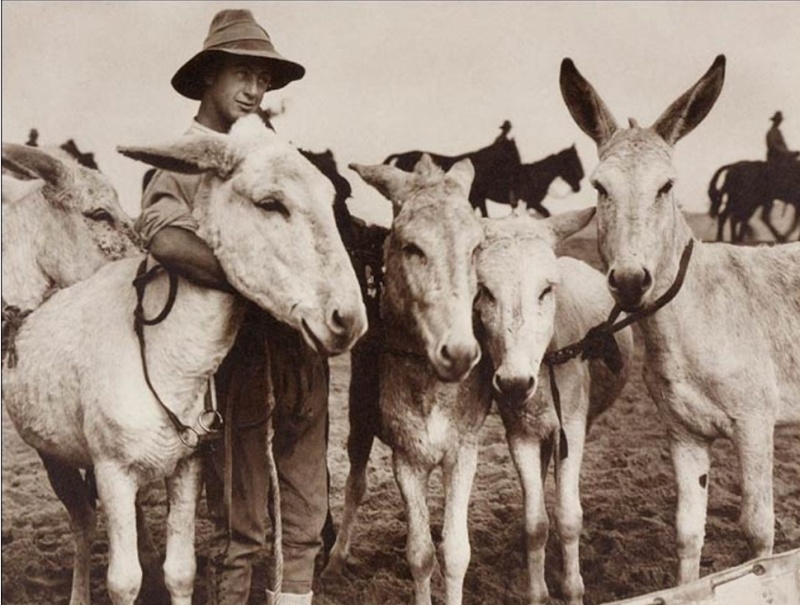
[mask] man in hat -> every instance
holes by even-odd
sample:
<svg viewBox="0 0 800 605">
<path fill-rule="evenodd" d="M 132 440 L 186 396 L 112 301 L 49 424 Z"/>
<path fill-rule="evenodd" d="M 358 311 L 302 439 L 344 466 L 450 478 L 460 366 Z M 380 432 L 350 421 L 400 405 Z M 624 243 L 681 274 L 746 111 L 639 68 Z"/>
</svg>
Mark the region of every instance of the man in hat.
<svg viewBox="0 0 800 605">
<path fill-rule="evenodd" d="M 217 399 L 225 421 L 225 442 L 205 452 L 206 488 L 209 510 L 226 542 L 222 552 L 212 555 L 210 601 L 222 605 L 242 605 L 248 601 L 254 559 L 265 545 L 268 480 L 265 450 L 269 387 L 276 398 L 274 451 L 280 481 L 284 563 L 282 593 L 268 592 L 268 603 L 282 605 L 311 604 L 314 560 L 321 546 L 320 534 L 328 511 L 327 436 L 328 367 L 326 361 L 311 350 L 297 332 L 250 305 L 233 347 L 215 376 Z M 200 102 L 198 111 L 187 133 L 226 133 L 238 118 L 258 111 L 264 94 L 303 77 L 305 68 L 279 55 L 265 30 L 255 20 L 250 11 L 228 9 L 215 14 L 202 50 L 182 66 L 172 78 L 172 85 L 179 94 Z M 207 175 L 187 175 L 157 171 L 143 192 L 142 212 L 136 225 L 150 252 L 166 269 L 203 286 L 232 291 L 212 250 L 196 234 L 197 224 L 191 213 L 194 200 L 207 193 Z"/>
<path fill-rule="evenodd" d="M 766 136 L 767 154 L 767 161 L 770 163 L 780 163 L 788 160 L 793 161 L 798 158 L 799 152 L 789 150 L 780 129 L 780 125 L 784 119 L 781 111 L 777 111 L 771 118 L 772 124 Z"/>
</svg>

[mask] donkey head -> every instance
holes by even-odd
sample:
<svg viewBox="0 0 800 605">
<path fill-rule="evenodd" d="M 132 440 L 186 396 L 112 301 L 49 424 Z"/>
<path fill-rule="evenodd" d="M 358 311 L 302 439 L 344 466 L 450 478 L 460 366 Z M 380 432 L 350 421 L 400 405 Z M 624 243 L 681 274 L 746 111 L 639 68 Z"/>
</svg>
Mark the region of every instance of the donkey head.
<svg viewBox="0 0 800 605">
<path fill-rule="evenodd" d="M 6 205 L 4 231 L 10 240 L 4 243 L 4 258 L 7 249 L 11 263 L 4 275 L 16 283 L 39 281 L 58 288 L 66 287 L 87 278 L 108 262 L 139 252 L 138 241 L 132 228 L 131 220 L 121 207 L 115 190 L 103 173 L 82 166 L 65 152 L 51 153 L 35 147 L 12 144 L 2 144 L 3 169 L 21 179 L 41 179 L 43 186 Z M 35 262 L 35 270 L 42 276 L 23 275 L 11 276 L 14 257 L 23 247 Z M 30 268 L 23 269 L 20 264 L 19 270 L 26 274 Z"/>
<path fill-rule="evenodd" d="M 474 174 L 472 163 L 468 159 L 457 163 L 446 173 L 434 165 L 429 156 L 424 155 L 411 174 L 389 165 L 363 166 L 355 164 L 350 165 L 368 184 L 373 186 L 393 203 L 394 218 L 390 234 L 385 245 L 385 294 L 382 302 L 389 339 L 413 347 L 421 344 L 431 365 L 442 380 L 457 381 L 464 377 L 480 358 L 480 349 L 473 332 L 472 317 L 472 303 L 477 290 L 475 267 L 475 256 L 483 235 L 480 223 L 473 213 L 468 197 Z"/>
<path fill-rule="evenodd" d="M 672 160 L 673 145 L 697 126 L 706 116 L 716 101 L 724 81 L 725 58 L 720 54 L 703 77 L 667 108 L 650 128 L 640 128 L 633 119 L 627 129 L 619 127 L 602 99 L 569 59 L 562 61 L 560 80 L 562 95 L 573 118 L 581 129 L 597 143 L 600 162 L 589 180 L 598 192 L 598 242 L 601 256 L 608 267 L 608 287 L 622 309 L 629 311 L 645 306 L 655 295 L 657 280 L 662 284 L 671 282 L 677 271 L 678 259 L 688 239 L 687 229 L 679 228 L 683 220 L 671 192 L 677 175 Z"/>
<path fill-rule="evenodd" d="M 120 153 L 170 171 L 190 173 L 204 173 L 210 187 L 208 198 L 195 200 L 194 214 L 200 226 L 198 233 L 214 251 L 228 279 L 235 289 L 280 320 L 299 330 L 310 347 L 321 354 L 336 354 L 347 350 L 366 330 L 366 314 L 356 277 L 335 226 L 332 204 L 334 192 L 330 181 L 293 147 L 282 141 L 255 116 L 240 118 L 227 136 L 217 134 L 186 136 L 171 144 L 159 147 L 119 148 Z"/>
<path fill-rule="evenodd" d="M 594 208 L 562 213 L 541 221 L 527 216 L 512 217 L 503 219 L 484 219 L 485 240 L 480 248 L 477 266 L 479 292 L 475 304 L 484 333 L 484 343 L 495 367 L 493 382 L 495 396 L 501 401 L 515 404 L 522 403 L 535 393 L 542 359 L 553 337 L 556 306 L 556 292 L 561 280 L 554 247 L 562 240 L 583 228 L 595 214 Z"/>
</svg>

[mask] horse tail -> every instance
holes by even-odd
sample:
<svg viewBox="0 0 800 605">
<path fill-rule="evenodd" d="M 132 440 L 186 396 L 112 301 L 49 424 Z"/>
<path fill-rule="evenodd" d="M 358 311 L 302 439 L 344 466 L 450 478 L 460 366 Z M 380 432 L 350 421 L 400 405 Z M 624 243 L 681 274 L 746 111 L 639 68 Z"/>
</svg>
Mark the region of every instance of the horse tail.
<svg viewBox="0 0 800 605">
<path fill-rule="evenodd" d="M 724 184 L 719 187 L 717 183 L 720 176 L 732 166 L 732 163 L 721 167 L 715 172 L 709 184 L 708 195 L 711 201 L 709 212 L 710 217 L 714 218 L 721 212 L 721 208 L 723 197 L 726 191 Z"/>
</svg>

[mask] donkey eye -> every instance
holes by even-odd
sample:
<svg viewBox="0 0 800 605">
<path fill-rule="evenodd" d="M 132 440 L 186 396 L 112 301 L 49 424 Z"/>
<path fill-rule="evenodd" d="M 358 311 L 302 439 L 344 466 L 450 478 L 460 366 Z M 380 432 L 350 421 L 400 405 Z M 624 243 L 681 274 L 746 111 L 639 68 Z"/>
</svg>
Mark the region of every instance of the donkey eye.
<svg viewBox="0 0 800 605">
<path fill-rule="evenodd" d="M 592 181 L 592 185 L 595 190 L 602 196 L 608 196 L 608 193 L 606 189 L 597 181 Z"/>
<path fill-rule="evenodd" d="M 658 194 L 659 197 L 663 196 L 669 193 L 671 190 L 673 186 L 674 182 L 670 179 L 659 189 Z"/>
<path fill-rule="evenodd" d="M 111 214 L 106 210 L 102 208 L 97 208 L 84 213 L 85 217 L 91 220 L 100 222 L 101 221 L 113 224 L 114 220 Z"/>
<path fill-rule="evenodd" d="M 265 198 L 257 203 L 257 206 L 266 212 L 271 213 L 277 213 L 286 218 L 288 218 L 290 213 L 284 203 L 274 198 Z"/>
<path fill-rule="evenodd" d="M 549 285 L 543 290 L 539 296 L 539 301 L 543 301 L 552 291 L 552 286 Z"/>
<path fill-rule="evenodd" d="M 406 255 L 419 257 L 424 259 L 425 255 L 423 251 L 420 247 L 412 243 L 408 243 L 402 246 L 402 250 Z"/>
</svg>

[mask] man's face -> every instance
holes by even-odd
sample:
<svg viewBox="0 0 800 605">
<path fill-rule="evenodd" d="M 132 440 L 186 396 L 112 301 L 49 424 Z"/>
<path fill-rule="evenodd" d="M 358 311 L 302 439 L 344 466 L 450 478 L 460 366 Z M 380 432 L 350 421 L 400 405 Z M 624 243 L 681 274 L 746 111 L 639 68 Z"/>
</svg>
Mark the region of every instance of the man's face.
<svg viewBox="0 0 800 605">
<path fill-rule="evenodd" d="M 210 79 L 202 101 L 219 128 L 226 132 L 238 118 L 256 111 L 259 107 L 263 96 L 268 89 L 271 81 L 271 76 L 267 63 L 263 60 L 253 57 L 229 57 L 225 56 L 220 62 Z"/>
</svg>

